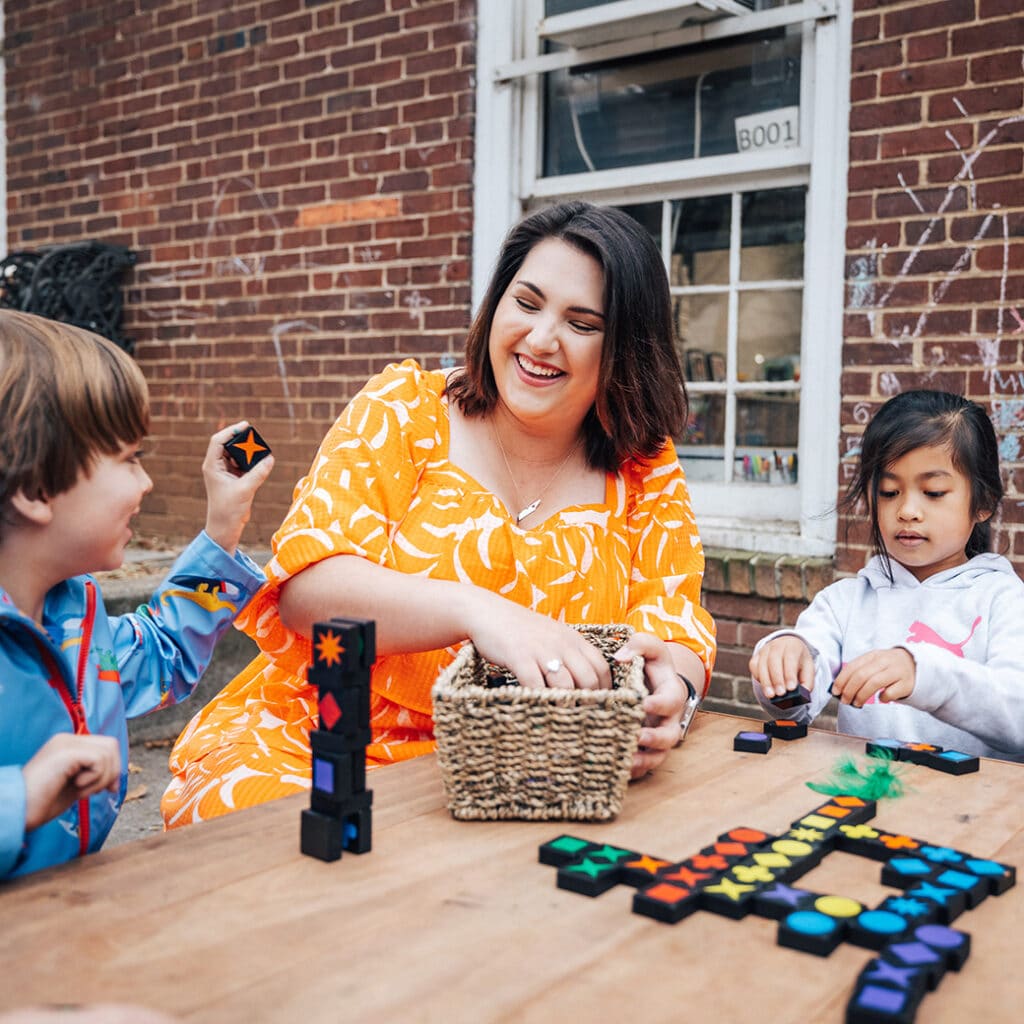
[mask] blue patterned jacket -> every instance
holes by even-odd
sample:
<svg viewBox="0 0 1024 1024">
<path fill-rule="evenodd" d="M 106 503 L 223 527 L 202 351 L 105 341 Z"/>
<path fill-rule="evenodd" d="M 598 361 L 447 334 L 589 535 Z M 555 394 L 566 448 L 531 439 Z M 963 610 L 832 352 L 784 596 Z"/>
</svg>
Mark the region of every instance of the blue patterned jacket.
<svg viewBox="0 0 1024 1024">
<path fill-rule="evenodd" d="M 203 532 L 185 549 L 149 602 L 133 614 L 108 617 L 97 583 L 91 576 L 76 576 L 54 587 L 45 598 L 42 629 L 16 608 L 6 593 L 0 588 L 0 879 L 22 875 L 100 849 L 125 799 L 128 771 L 127 720 L 189 697 L 209 662 L 218 639 L 265 579 L 260 569 L 240 551 L 233 558 Z M 102 734 L 115 737 L 120 744 L 122 773 L 118 793 L 105 791 L 78 802 L 60 816 L 25 834 L 26 801 L 22 768 L 49 738 L 60 732 Z"/>
</svg>

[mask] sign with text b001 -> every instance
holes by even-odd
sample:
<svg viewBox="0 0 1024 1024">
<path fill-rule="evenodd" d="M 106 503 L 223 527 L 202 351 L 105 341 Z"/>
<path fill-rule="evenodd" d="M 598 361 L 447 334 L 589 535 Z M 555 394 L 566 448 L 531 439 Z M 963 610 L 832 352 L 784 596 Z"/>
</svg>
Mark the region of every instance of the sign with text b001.
<svg viewBox="0 0 1024 1024">
<path fill-rule="evenodd" d="M 799 145 L 799 106 L 793 106 L 735 118 L 735 126 L 738 152 L 745 152 L 770 149 L 794 147 Z"/>
</svg>

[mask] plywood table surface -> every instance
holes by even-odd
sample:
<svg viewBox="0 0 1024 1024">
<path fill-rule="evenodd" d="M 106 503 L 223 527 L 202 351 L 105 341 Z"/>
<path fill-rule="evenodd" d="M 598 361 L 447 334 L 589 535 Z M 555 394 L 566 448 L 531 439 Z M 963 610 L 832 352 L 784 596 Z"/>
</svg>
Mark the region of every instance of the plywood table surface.
<svg viewBox="0 0 1024 1024">
<path fill-rule="evenodd" d="M 621 885 L 594 899 L 556 889 L 556 869 L 538 864 L 537 846 L 565 832 L 677 861 L 691 856 L 733 827 L 747 826 L 775 834 L 826 800 L 804 784 L 825 779 L 840 756 L 863 753 L 863 741 L 812 730 L 805 740 L 776 744 L 768 755 L 732 752 L 732 736 L 750 723 L 730 716 L 700 713 L 688 740 L 656 774 L 630 786 L 621 815 L 612 823 L 457 822 L 448 813 L 433 757 L 373 771 L 373 852 L 326 864 L 298 853 L 299 815 L 309 798 L 296 797 L 114 849 L 0 888 L 0 1010 L 30 1005 L 121 1001 L 142 1004 L 196 1022 L 475 1021 L 561 1021 L 842 1022 L 853 982 L 872 952 L 845 944 L 825 959 L 776 946 L 777 922 L 753 916 L 737 921 L 700 910 L 673 927 L 630 912 L 633 890 Z M 906 796 L 881 803 L 873 825 L 1024 868 L 1024 766 L 983 760 L 980 772 L 958 778 L 913 765 L 905 767 Z M 972 956 L 959 974 L 950 973 L 920 1006 L 918 1022 L 1017 1021 L 1024 1017 L 1024 981 L 1019 967 L 1023 885 L 964 913 L 953 926 L 972 935 Z M 836 852 L 799 882 L 803 888 L 856 898 L 871 907 L 894 891 L 880 885 L 880 863 Z"/>
</svg>

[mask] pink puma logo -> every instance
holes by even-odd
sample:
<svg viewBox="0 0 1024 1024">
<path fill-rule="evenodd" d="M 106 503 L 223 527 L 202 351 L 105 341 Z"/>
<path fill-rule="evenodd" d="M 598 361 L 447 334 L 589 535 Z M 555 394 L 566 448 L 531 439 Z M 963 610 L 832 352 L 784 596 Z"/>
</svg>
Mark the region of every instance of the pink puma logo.
<svg viewBox="0 0 1024 1024">
<path fill-rule="evenodd" d="M 958 644 L 946 641 L 929 626 L 919 621 L 915 621 L 911 626 L 905 642 L 917 642 L 928 643 L 946 649 L 958 657 L 964 658 L 964 648 L 971 639 L 978 626 L 982 622 L 982 617 L 978 616 L 973 623 L 968 637 Z"/>
</svg>

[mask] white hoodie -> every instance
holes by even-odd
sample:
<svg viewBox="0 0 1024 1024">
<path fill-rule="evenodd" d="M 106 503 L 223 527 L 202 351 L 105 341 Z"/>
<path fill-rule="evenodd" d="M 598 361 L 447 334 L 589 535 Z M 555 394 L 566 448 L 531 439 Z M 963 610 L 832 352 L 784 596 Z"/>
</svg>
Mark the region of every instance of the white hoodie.
<svg viewBox="0 0 1024 1024">
<path fill-rule="evenodd" d="M 895 560 L 890 561 L 894 580 L 888 580 L 881 557 L 873 557 L 855 578 L 839 580 L 819 593 L 791 629 L 779 630 L 761 640 L 756 649 L 778 636 L 796 635 L 806 643 L 815 659 L 815 677 L 811 703 L 782 712 L 770 704 L 757 684 L 753 689 L 758 700 L 772 716 L 811 722 L 829 701 L 831 684 L 844 664 L 869 651 L 901 646 L 916 660 L 916 682 L 910 697 L 891 703 L 873 702 L 860 709 L 839 704 L 838 730 L 863 737 L 930 743 L 970 754 L 1024 762 L 1024 584 L 1004 557 L 986 552 L 955 568 L 942 571 L 921 582 Z"/>
</svg>

